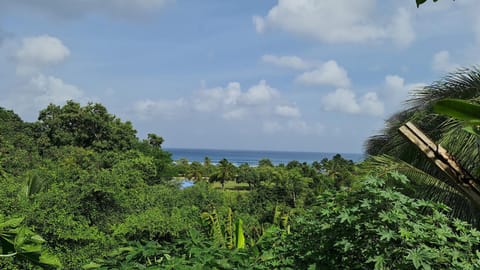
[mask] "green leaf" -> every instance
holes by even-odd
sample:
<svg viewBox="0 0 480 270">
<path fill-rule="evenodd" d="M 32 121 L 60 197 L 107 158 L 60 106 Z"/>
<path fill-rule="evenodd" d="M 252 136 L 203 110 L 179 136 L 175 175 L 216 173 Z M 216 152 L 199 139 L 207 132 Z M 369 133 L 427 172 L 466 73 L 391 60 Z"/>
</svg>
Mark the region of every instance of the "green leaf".
<svg viewBox="0 0 480 270">
<path fill-rule="evenodd" d="M 380 240 L 384 240 L 389 241 L 394 238 L 395 238 L 395 232 L 394 232 L 391 230 L 383 230 L 376 233 L 380 236 Z"/>
<path fill-rule="evenodd" d="M 241 249 L 245 248 L 245 237 L 243 231 L 243 225 L 242 227 L 243 221 L 239 218 L 237 221 L 235 233 L 236 247 L 237 249 Z"/>
<path fill-rule="evenodd" d="M 39 259 L 39 263 L 45 265 L 53 266 L 61 269 L 62 265 L 58 257 L 52 254 L 46 253 L 47 252 L 42 252 L 42 254 Z"/>
<path fill-rule="evenodd" d="M 445 115 L 461 120 L 465 121 L 480 120 L 480 105 L 471 103 L 464 100 L 456 99 L 444 99 L 435 103 L 433 107 L 434 111 L 437 113 Z"/>
<path fill-rule="evenodd" d="M 375 258 L 369 258 L 367 261 L 367 263 L 371 262 L 375 262 L 374 270 L 384 270 L 385 268 L 384 264 L 385 262 L 385 258 L 381 255 L 377 256 L 373 257 Z"/>
<path fill-rule="evenodd" d="M 12 228 L 17 227 L 23 222 L 24 218 L 22 217 L 20 218 L 13 218 L 9 219 L 6 221 L 2 223 L 0 223 L 0 229 L 5 228 L 11 227 Z"/>
</svg>

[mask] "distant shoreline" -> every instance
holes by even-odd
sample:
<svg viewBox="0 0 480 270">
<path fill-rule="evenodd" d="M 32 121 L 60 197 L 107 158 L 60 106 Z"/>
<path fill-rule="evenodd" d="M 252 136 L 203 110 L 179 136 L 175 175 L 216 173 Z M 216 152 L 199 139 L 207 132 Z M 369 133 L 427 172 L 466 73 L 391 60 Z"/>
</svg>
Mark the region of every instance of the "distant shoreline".
<svg viewBox="0 0 480 270">
<path fill-rule="evenodd" d="M 195 161 L 203 163 L 206 157 L 208 157 L 212 163 L 218 163 L 221 159 L 225 158 L 232 163 L 238 165 L 246 163 L 250 165 L 256 165 L 260 159 L 269 159 L 274 165 L 285 164 L 291 161 L 294 161 L 311 163 L 315 161 L 320 161 L 325 158 L 330 159 L 337 154 L 340 154 L 343 158 L 357 162 L 361 161 L 366 157 L 362 154 L 356 153 L 339 153 L 317 152 L 287 151 L 239 150 L 213 149 L 200 149 L 178 148 L 164 148 L 164 150 L 172 153 L 172 158 L 176 160 L 184 158 L 191 162 Z"/>
</svg>

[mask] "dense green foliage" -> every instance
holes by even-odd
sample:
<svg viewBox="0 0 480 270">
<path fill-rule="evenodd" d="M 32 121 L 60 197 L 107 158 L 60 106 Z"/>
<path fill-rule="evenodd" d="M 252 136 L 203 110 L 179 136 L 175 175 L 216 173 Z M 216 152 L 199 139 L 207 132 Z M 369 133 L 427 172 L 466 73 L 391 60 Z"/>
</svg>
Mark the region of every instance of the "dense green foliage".
<svg viewBox="0 0 480 270">
<path fill-rule="evenodd" d="M 477 203 L 469 200 L 462 190 L 456 186 L 449 175 L 445 173 L 421 151 L 418 147 L 403 136 L 397 129 L 408 122 L 412 122 L 435 143 L 439 144 L 448 151 L 466 172 L 475 178 L 480 179 L 480 171 L 476 169 L 480 163 L 480 159 L 478 143 L 478 137 L 467 129 L 462 121 L 437 113 L 434 109 L 434 105 L 441 100 L 450 99 L 459 99 L 473 103 L 477 103 L 480 95 L 480 71 L 477 67 L 473 67 L 456 71 L 429 85 L 413 90 L 404 110 L 393 115 L 387 120 L 385 129 L 378 135 L 373 136 L 366 142 L 366 152 L 372 156 L 387 155 L 394 160 L 400 160 L 409 165 L 398 169 L 403 173 L 407 174 L 417 183 L 423 182 L 433 188 L 425 188 L 422 196 L 429 199 L 447 203 L 454 211 L 455 216 L 467 219 L 471 222 L 480 225 Z"/>
<path fill-rule="evenodd" d="M 479 233 L 464 221 L 448 219 L 449 210 L 446 206 L 415 198 L 418 186 L 392 170 L 387 172 L 374 163 L 356 164 L 338 155 L 309 164 L 292 161 L 287 164 L 274 165 L 269 159 L 261 160 L 257 166 L 242 165 L 236 166 L 225 159 L 215 165 L 206 157 L 204 162 L 172 161 L 170 154 L 162 149 L 163 138 L 152 133 L 144 140 L 138 139 L 132 125 L 111 115 L 101 104 L 81 105 L 71 101 L 62 106 L 51 105 L 41 112 L 37 122 L 25 123 L 12 111 L 0 109 L 0 241 L 0 269 L 34 269 L 38 268 L 89 269 L 355 269 L 473 269 L 478 267 Z M 180 187 L 183 179 L 193 180 L 195 185 L 185 188 Z"/>
</svg>

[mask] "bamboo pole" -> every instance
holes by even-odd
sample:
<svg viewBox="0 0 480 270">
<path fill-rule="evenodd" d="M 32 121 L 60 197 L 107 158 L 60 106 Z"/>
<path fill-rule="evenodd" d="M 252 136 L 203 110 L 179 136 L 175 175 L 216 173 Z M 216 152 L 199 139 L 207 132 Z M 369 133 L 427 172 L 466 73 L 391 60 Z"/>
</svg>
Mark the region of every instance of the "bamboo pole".
<svg viewBox="0 0 480 270">
<path fill-rule="evenodd" d="M 413 143 L 440 169 L 451 179 L 454 187 L 455 187 L 465 194 L 480 208 L 480 186 L 478 183 L 477 179 L 473 178 L 469 172 L 462 168 L 462 166 L 441 146 L 436 144 L 411 122 L 408 122 L 399 128 L 399 131 L 409 140 Z"/>
</svg>

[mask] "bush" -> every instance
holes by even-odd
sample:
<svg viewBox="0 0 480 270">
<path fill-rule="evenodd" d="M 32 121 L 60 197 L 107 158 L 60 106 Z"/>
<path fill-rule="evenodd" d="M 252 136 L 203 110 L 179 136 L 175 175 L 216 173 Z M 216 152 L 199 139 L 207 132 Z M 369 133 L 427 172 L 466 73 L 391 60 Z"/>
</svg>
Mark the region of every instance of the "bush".
<svg viewBox="0 0 480 270">
<path fill-rule="evenodd" d="M 294 225 L 295 232 L 289 241 L 291 251 L 295 259 L 295 264 L 300 270 L 314 266 L 321 269 L 480 269 L 480 254 L 477 250 L 480 242 L 480 233 L 465 222 L 457 219 L 451 220 L 447 215 L 450 209 L 444 205 L 408 197 L 393 187 L 387 187 L 384 180 L 370 177 L 363 184 L 362 188 L 356 191 L 344 190 L 336 193 L 326 192 L 319 196 L 315 207 L 297 219 Z M 406 177 L 394 173 L 390 175 L 398 182 L 407 182 Z"/>
</svg>

